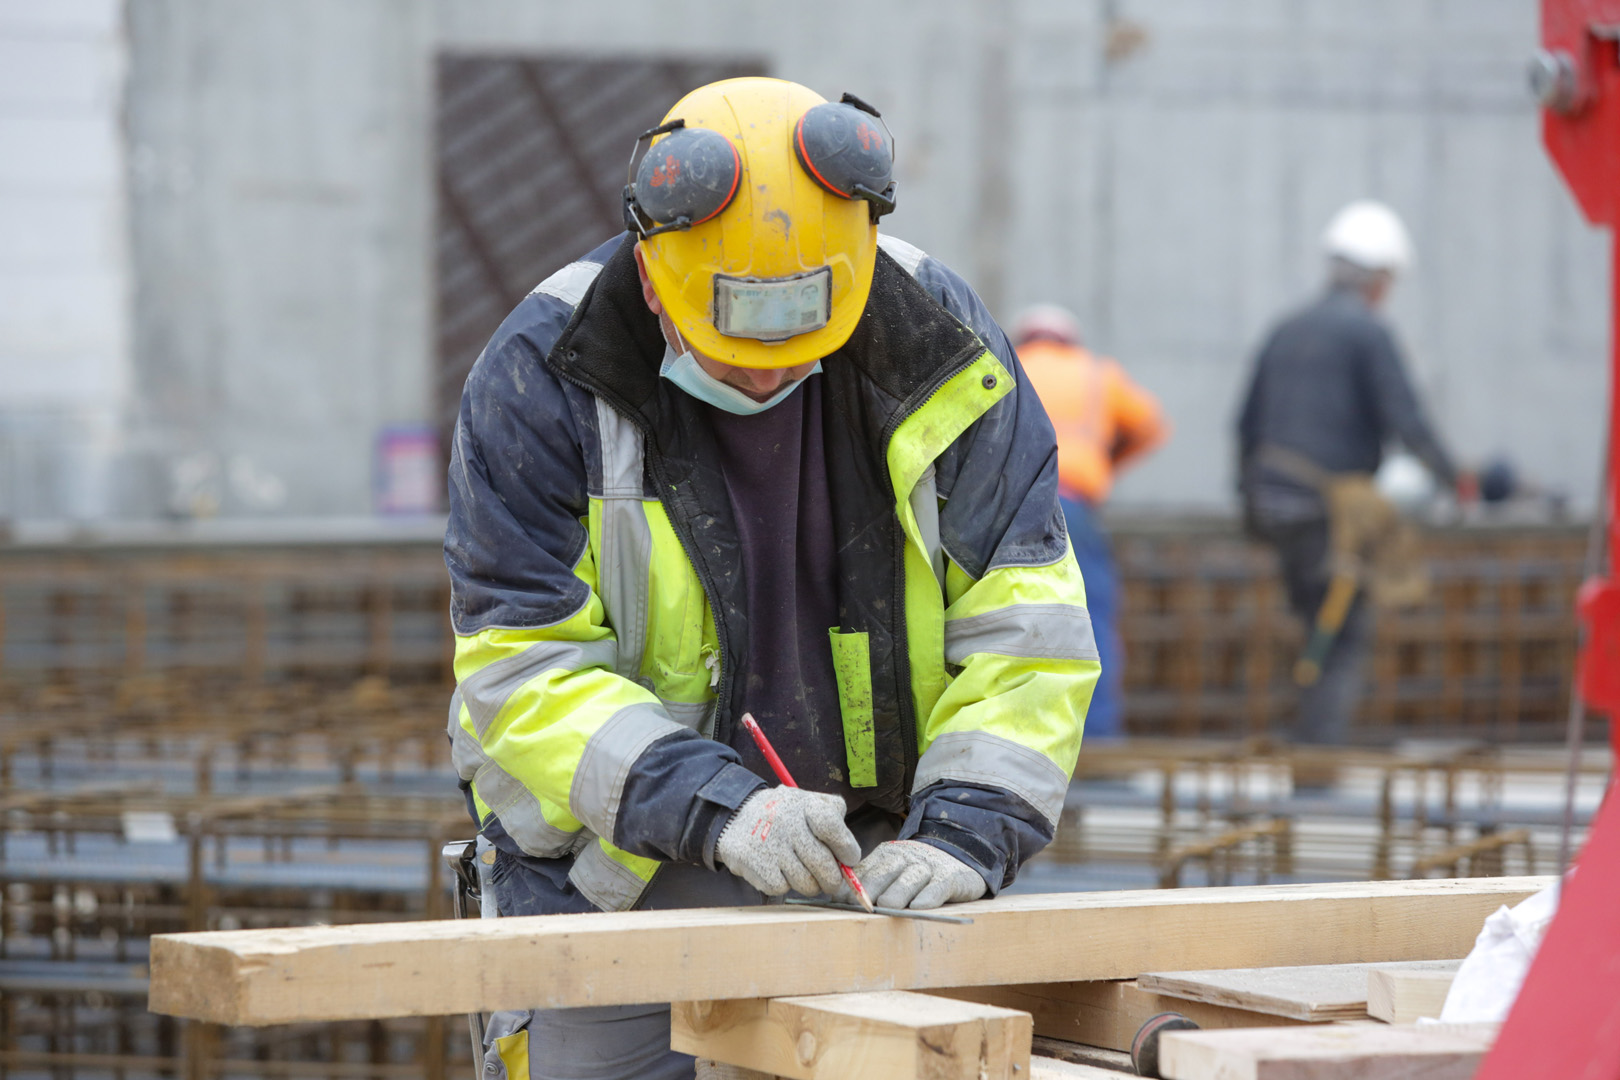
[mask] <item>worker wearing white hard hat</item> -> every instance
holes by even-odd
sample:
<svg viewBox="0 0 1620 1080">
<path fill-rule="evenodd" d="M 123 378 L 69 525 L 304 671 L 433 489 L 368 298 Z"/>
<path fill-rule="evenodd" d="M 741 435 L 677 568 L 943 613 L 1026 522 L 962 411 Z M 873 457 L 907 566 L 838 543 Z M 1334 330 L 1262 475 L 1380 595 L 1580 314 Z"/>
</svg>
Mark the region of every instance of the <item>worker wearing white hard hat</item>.
<svg viewBox="0 0 1620 1080">
<path fill-rule="evenodd" d="M 1297 677 L 1302 689 L 1294 737 L 1305 743 L 1345 742 L 1360 698 L 1360 673 L 1367 647 L 1368 615 L 1361 597 L 1328 603 L 1331 581 L 1329 492 L 1336 483 L 1377 473 L 1387 445 L 1397 440 L 1443 484 L 1455 485 L 1458 474 L 1429 423 L 1409 379 L 1394 336 L 1379 312 L 1396 277 L 1412 265 L 1415 246 L 1397 214 L 1381 201 L 1356 200 L 1336 212 L 1321 235 L 1329 278 L 1327 292 L 1274 327 L 1259 353 L 1239 420 L 1240 482 L 1246 522 L 1252 533 L 1277 549 L 1290 604 L 1312 637 Z"/>
<path fill-rule="evenodd" d="M 1323 247 L 1330 258 L 1343 261 L 1368 272 L 1404 273 L 1414 260 L 1411 238 L 1400 218 L 1385 204 L 1372 200 L 1357 200 L 1345 206 L 1333 217 L 1322 236 Z"/>
</svg>

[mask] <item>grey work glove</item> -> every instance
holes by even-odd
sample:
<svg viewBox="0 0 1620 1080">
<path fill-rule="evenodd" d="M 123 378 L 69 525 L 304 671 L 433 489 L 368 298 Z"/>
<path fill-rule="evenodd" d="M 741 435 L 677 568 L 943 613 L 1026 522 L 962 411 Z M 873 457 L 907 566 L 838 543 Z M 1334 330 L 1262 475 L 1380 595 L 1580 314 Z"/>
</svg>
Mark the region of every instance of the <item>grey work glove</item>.
<svg viewBox="0 0 1620 1080">
<path fill-rule="evenodd" d="M 844 822 L 845 804 L 839 796 L 786 787 L 775 787 L 755 792 L 742 803 L 720 834 L 715 847 L 715 859 L 763 893 L 775 896 L 794 890 L 806 896 L 834 893 L 844 881 L 838 863 L 852 864 L 860 858 L 860 846 Z"/>
<path fill-rule="evenodd" d="M 855 868 L 855 873 L 878 907 L 923 909 L 939 907 L 943 904 L 976 900 L 987 892 L 984 878 L 974 869 L 940 848 L 914 840 L 900 840 L 882 843 Z"/>
</svg>

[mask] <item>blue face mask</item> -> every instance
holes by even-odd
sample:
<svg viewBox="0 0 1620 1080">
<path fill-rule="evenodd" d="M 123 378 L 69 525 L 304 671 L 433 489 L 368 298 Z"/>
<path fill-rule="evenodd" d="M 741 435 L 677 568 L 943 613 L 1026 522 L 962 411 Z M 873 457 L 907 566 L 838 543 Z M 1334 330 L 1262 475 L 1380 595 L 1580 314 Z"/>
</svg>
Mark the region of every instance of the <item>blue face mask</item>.
<svg viewBox="0 0 1620 1080">
<path fill-rule="evenodd" d="M 689 395 L 725 411 L 737 415 L 753 415 L 770 409 L 785 400 L 804 382 L 803 378 L 783 385 L 775 394 L 763 401 L 757 401 L 736 388 L 714 378 L 702 369 L 688 349 L 678 355 L 667 345 L 660 371 L 661 376 L 668 379 Z M 808 374 L 815 374 L 822 370 L 819 360 Z"/>
</svg>

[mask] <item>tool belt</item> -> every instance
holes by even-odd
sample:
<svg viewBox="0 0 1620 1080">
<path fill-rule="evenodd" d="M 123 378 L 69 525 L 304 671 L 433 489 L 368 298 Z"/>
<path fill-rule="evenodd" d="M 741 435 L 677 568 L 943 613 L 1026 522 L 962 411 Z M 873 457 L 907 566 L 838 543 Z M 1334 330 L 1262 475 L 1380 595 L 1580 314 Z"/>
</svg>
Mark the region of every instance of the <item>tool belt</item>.
<svg viewBox="0 0 1620 1080">
<path fill-rule="evenodd" d="M 1321 496 L 1327 509 L 1329 531 L 1328 570 L 1332 576 L 1352 576 L 1378 607 L 1393 608 L 1414 606 L 1427 600 L 1431 581 L 1418 532 L 1376 488 L 1371 474 L 1360 472 L 1337 473 L 1326 470 L 1294 450 L 1268 443 L 1255 450 L 1254 463 L 1310 487 Z"/>
</svg>

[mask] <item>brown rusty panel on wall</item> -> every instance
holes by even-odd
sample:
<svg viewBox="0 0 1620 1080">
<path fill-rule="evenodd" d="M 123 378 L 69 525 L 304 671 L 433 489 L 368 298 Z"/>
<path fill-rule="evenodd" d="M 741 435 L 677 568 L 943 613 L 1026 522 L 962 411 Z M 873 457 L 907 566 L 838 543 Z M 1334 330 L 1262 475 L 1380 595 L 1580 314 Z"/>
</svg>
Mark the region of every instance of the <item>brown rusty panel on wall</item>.
<svg viewBox="0 0 1620 1080">
<path fill-rule="evenodd" d="M 765 73 L 762 61 L 743 58 L 559 58 L 453 53 L 438 58 L 436 111 L 438 375 L 436 398 L 441 429 L 447 433 L 453 422 L 463 383 L 477 355 L 506 314 L 545 277 L 622 230 L 621 193 L 634 140 L 690 89 L 721 78 Z"/>
</svg>

